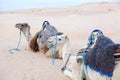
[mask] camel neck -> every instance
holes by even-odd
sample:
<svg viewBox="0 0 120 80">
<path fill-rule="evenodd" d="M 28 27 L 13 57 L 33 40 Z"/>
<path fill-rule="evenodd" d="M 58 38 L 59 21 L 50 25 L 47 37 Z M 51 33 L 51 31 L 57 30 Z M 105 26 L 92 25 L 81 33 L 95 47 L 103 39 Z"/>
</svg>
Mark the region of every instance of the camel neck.
<svg viewBox="0 0 120 80">
<path fill-rule="evenodd" d="M 67 41 L 64 45 L 62 51 L 62 56 L 64 62 L 67 55 L 69 52 L 69 41 Z"/>
</svg>

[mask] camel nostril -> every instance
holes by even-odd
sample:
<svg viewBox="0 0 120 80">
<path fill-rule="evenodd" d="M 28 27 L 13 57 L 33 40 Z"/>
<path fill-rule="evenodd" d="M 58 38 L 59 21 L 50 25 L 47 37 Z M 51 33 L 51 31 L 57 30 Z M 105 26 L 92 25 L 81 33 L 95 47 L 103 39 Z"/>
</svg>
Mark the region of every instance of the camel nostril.
<svg viewBox="0 0 120 80">
<path fill-rule="evenodd" d="M 48 43 L 52 43 L 54 41 L 48 41 Z"/>
</svg>

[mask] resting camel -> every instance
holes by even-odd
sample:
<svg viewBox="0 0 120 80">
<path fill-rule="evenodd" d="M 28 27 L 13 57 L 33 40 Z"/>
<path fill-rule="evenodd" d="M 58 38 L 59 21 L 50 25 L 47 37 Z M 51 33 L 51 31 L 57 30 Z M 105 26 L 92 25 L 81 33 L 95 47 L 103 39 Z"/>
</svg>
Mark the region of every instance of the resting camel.
<svg viewBox="0 0 120 80">
<path fill-rule="evenodd" d="M 110 38 L 104 36 L 102 32 L 99 30 L 95 30 L 95 33 L 94 31 L 92 32 L 88 41 L 89 41 L 87 45 L 83 50 L 82 48 L 78 54 L 74 54 L 70 53 L 69 48 L 69 41 L 68 37 L 61 38 L 64 39 L 64 45 L 62 49 L 62 55 L 63 61 L 65 65 L 62 69 L 61 69 L 65 75 L 69 77 L 73 80 L 120 80 L 120 71 L 119 73 L 120 67 L 120 46 L 119 44 L 115 44 Z M 96 64 L 95 68 L 91 67 L 89 63 L 95 64 L 96 61 L 99 64 Z M 54 44 L 55 43 L 54 39 L 51 38 L 51 42 L 52 40 Z M 104 42 L 104 46 L 102 48 L 100 44 L 103 44 Z M 100 70 L 97 71 L 97 68 L 100 68 Z M 91 57 L 92 54 L 96 56 Z M 103 42 L 98 42 L 101 41 L 102 38 Z M 93 53 L 94 49 L 95 51 L 97 52 Z M 92 58 L 93 60 L 91 63 Z M 98 53 L 97 51 L 95 50 L 98 50 Z M 103 51 L 103 53 L 100 52 Z M 86 54 L 86 55 L 84 54 L 85 52 Z M 104 55 L 101 54 L 105 53 L 104 54 Z M 103 62 L 100 61 L 104 60 L 103 61 Z M 100 46 L 97 45 L 99 44 Z M 97 59 L 96 57 L 97 55 Z M 108 52 L 105 52 L 106 51 Z M 109 55 L 106 55 L 107 54 Z M 95 59 L 97 60 L 94 60 Z"/>
<path fill-rule="evenodd" d="M 46 41 L 50 38 L 49 37 L 53 36 L 62 35 L 63 33 L 57 31 L 57 30 L 54 26 L 50 25 L 51 24 L 47 21 L 44 21 L 42 27 L 43 28 L 32 37 L 31 35 L 30 28 L 31 27 L 27 24 L 29 23 L 18 23 L 14 26 L 17 28 L 21 30 L 26 38 L 26 39 L 28 42 L 30 49 L 35 52 L 39 51 L 45 54 L 47 51 L 47 53 L 51 51 L 48 51 L 53 47 L 55 46 L 52 46 L 51 48 L 51 44 L 50 44 Z M 57 43 L 56 48 L 57 50 L 56 51 L 58 55 L 57 54 L 56 58 L 61 58 L 61 53 L 59 51 L 57 47 L 59 47 L 59 43 Z M 46 55 L 47 57 L 51 56 L 50 52 L 48 56 L 48 54 Z"/>
<path fill-rule="evenodd" d="M 77 56 L 69 52 L 69 47 L 70 43 L 69 42 L 69 38 L 66 36 L 65 36 L 61 38 L 61 40 L 63 43 L 63 45 L 61 49 L 62 53 L 62 58 L 65 65 L 62 69 L 63 73 L 67 76 L 71 78 L 73 80 L 83 80 L 81 79 L 80 78 L 80 67 L 82 63 L 82 60 L 80 63 L 80 60 L 78 64 L 77 61 Z M 49 42 L 52 44 L 52 43 L 55 44 L 55 39 L 54 41 L 55 36 L 51 37 L 48 41 Z M 60 35 L 59 38 L 61 37 Z"/>
</svg>

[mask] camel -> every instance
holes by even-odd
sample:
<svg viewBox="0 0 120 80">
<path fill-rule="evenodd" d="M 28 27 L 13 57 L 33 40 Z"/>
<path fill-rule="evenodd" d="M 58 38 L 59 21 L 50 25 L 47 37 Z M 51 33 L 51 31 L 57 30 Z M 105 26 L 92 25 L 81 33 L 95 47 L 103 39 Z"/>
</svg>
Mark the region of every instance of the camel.
<svg viewBox="0 0 120 80">
<path fill-rule="evenodd" d="M 64 66 L 61 70 L 62 70 L 63 74 L 69 77 L 73 80 L 120 80 L 120 75 L 119 77 L 120 73 L 119 71 L 120 69 L 120 58 L 118 57 L 120 57 L 119 53 L 120 55 L 120 46 L 116 46 L 118 47 L 113 50 L 115 54 L 114 53 L 115 62 L 113 70 L 113 75 L 110 77 L 109 77 L 105 75 L 101 74 L 98 72 L 92 69 L 88 66 L 85 66 L 84 62 L 82 61 L 84 61 L 83 52 L 91 52 L 92 48 L 94 48 L 97 43 L 96 43 L 98 38 L 100 38 L 98 37 L 104 34 L 99 30 L 96 30 L 94 33 L 94 30 L 90 36 L 89 41 L 86 47 L 85 48 L 80 50 L 79 54 L 76 54 L 70 53 L 69 48 L 69 41 L 68 37 L 64 37 L 63 40 L 64 38 L 64 45 L 62 49 L 62 55 L 63 61 L 65 65 Z M 52 39 L 51 37 L 51 41 L 53 42 L 54 45 L 55 41 L 54 38 Z M 90 46 L 88 45 L 91 44 Z M 107 67 L 109 66 L 104 66 Z M 110 64 L 111 66 L 111 63 Z"/>
<path fill-rule="evenodd" d="M 58 50 L 57 54 L 58 53 L 57 55 L 56 53 L 56 58 L 59 54 L 59 58 L 63 59 L 62 58 L 62 49 L 66 41 L 66 39 L 65 41 L 66 35 L 56 35 L 58 36 L 53 36 L 48 39 L 47 43 L 51 45 L 56 45 L 57 45 L 56 50 Z M 49 50 L 46 54 L 48 57 L 49 53 L 50 53 L 54 54 L 55 48 L 53 47 L 52 46 L 51 50 Z M 53 55 L 49 56 L 49 57 L 53 57 L 51 56 Z M 57 43 L 58 44 L 56 44 L 56 43 Z"/>
<path fill-rule="evenodd" d="M 67 66 L 66 64 L 62 69 L 62 70 L 64 74 L 65 75 L 69 77 L 73 80 L 83 80 L 81 79 L 80 78 L 80 74 L 79 76 L 80 72 L 80 67 L 82 63 L 82 62 L 79 61 L 79 63 L 77 63 L 77 58 L 76 60 L 77 56 L 69 52 L 69 45 L 70 45 L 68 36 L 63 36 L 65 37 L 59 36 L 59 39 L 60 37 L 63 45 L 61 46 L 62 48 L 61 47 L 62 54 L 62 58 L 65 65 L 67 62 Z M 55 44 L 56 41 L 53 39 L 57 36 L 53 36 L 47 41 L 51 43 L 51 44 Z"/>
<path fill-rule="evenodd" d="M 44 21 L 42 27 L 42 29 L 36 33 L 33 37 L 31 36 L 30 27 L 28 24 L 29 23 L 18 23 L 14 26 L 17 28 L 21 30 L 26 38 L 27 41 L 30 48 L 33 52 L 35 52 L 39 51 L 45 54 L 46 53 L 50 52 L 49 50 L 51 49 L 51 44 L 49 43 L 48 45 L 47 41 L 49 38 L 49 37 L 53 36 L 57 35 L 55 36 L 59 35 L 63 35 L 63 33 L 62 32 L 58 32 L 56 28 L 54 26 L 50 25 L 51 24 L 47 21 Z M 57 43 L 56 47 L 56 49 L 59 49 L 57 47 L 59 47 L 59 43 Z M 49 53 L 49 56 L 47 53 L 46 57 L 48 57 L 52 55 Z M 57 55 L 56 58 L 61 58 L 60 55 Z M 55 52 L 59 52 L 59 50 L 55 50 L 57 51 Z"/>
</svg>

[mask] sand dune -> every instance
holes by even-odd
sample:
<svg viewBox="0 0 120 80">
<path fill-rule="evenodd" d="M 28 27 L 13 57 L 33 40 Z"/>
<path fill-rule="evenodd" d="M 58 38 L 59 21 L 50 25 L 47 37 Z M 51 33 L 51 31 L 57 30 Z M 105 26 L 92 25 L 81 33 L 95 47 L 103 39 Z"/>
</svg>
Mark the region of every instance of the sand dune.
<svg viewBox="0 0 120 80">
<path fill-rule="evenodd" d="M 103 31 L 103 33 L 112 39 L 117 43 L 120 43 L 120 39 L 119 35 L 120 31 L 120 3 L 115 3 L 104 2 L 100 3 L 90 3 L 77 6 L 62 8 L 38 8 L 22 10 L 13 11 L 5 12 L 0 12 L 0 33 L 1 31 L 0 38 L 0 80 L 69 80 L 68 78 L 63 75 L 60 71 L 60 69 L 63 65 L 63 64 L 62 60 L 56 60 L 54 65 L 51 64 L 51 59 L 45 58 L 45 56 L 41 53 L 37 52 L 37 53 L 32 52 L 26 49 L 27 47 L 27 42 L 25 38 L 22 33 L 22 41 L 20 45 L 20 47 L 21 51 L 16 51 L 12 54 L 9 53 L 8 50 L 16 47 L 18 42 L 19 36 L 19 30 L 15 28 L 15 24 L 18 23 L 23 22 L 27 22 L 31 27 L 31 33 L 34 35 L 37 30 L 41 29 L 42 21 L 47 20 L 53 25 L 60 31 L 64 32 L 65 34 L 69 36 L 71 44 L 71 52 L 77 53 L 77 51 L 87 43 L 87 39 L 90 34 L 91 31 L 95 29 L 99 29 Z"/>
</svg>

